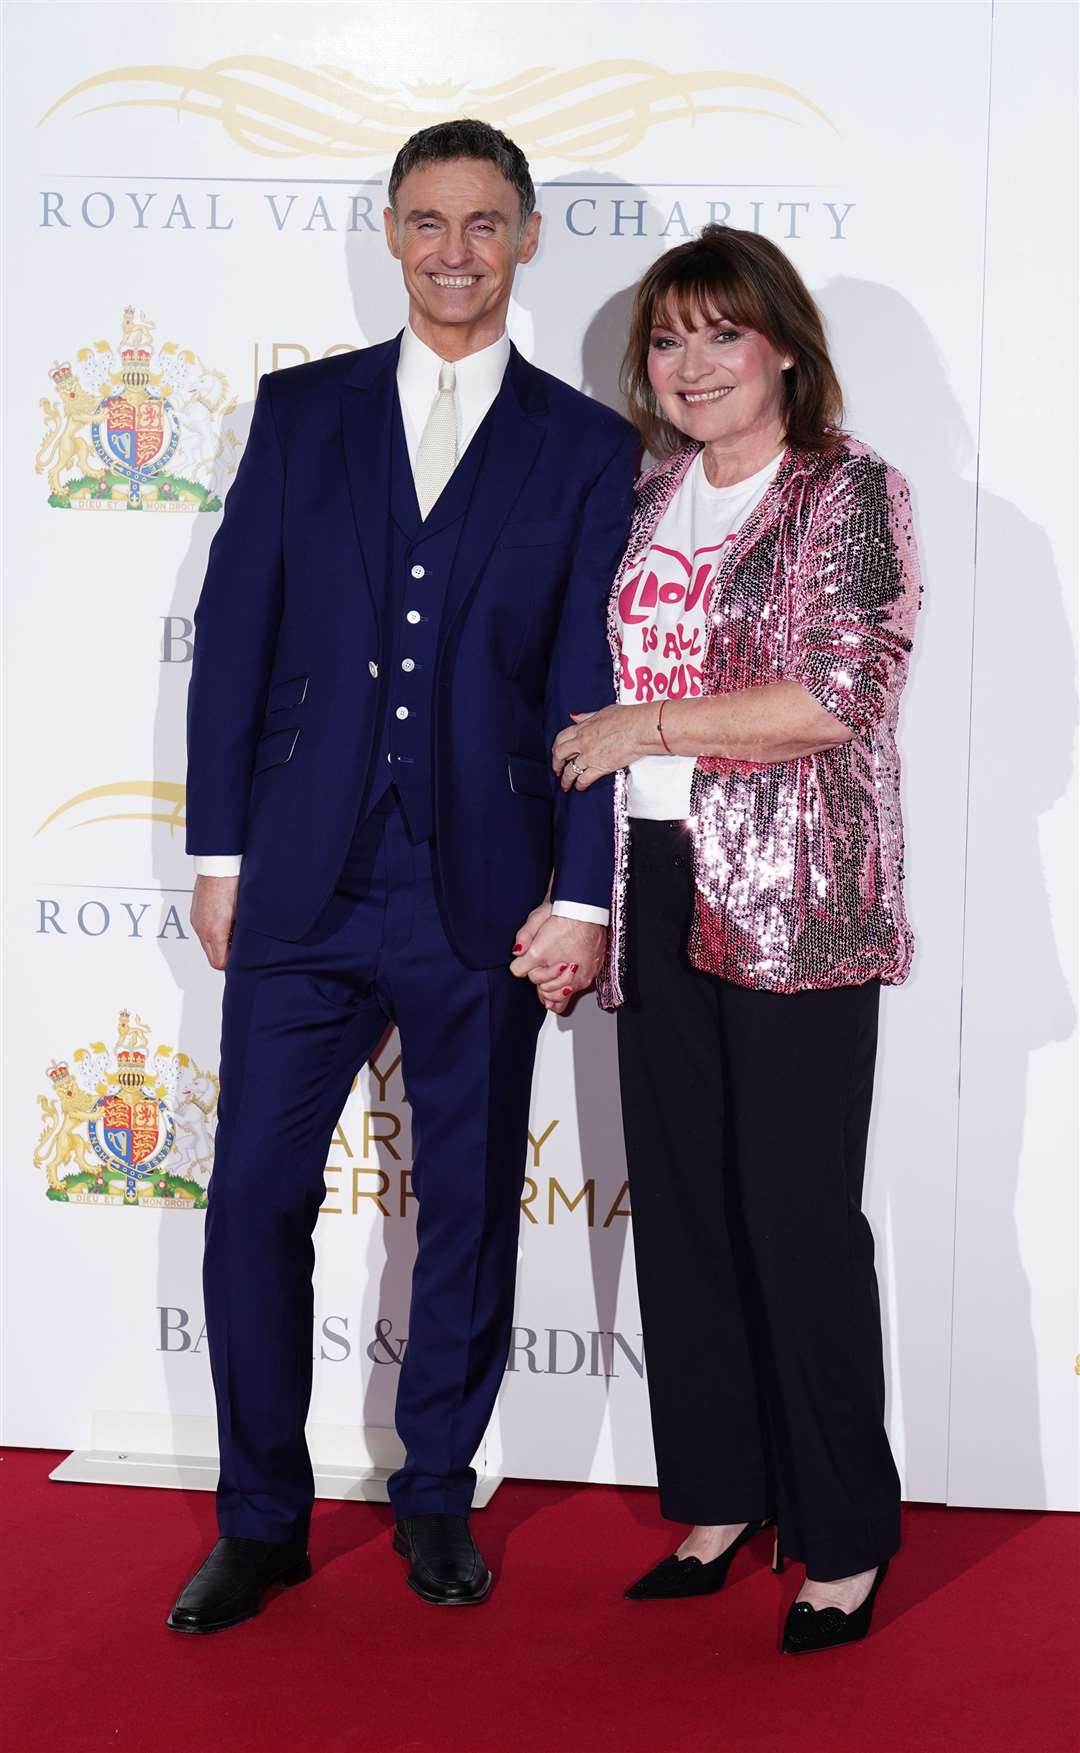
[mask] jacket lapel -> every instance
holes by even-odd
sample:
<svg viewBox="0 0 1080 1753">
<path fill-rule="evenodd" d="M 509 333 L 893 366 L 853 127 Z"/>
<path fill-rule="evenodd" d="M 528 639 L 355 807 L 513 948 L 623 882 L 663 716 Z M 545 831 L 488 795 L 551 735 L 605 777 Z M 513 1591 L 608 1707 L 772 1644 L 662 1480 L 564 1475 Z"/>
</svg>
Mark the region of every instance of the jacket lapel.
<svg viewBox="0 0 1080 1753">
<path fill-rule="evenodd" d="M 801 478 L 806 459 L 804 453 L 789 445 L 776 474 L 756 508 L 745 521 L 725 551 L 714 582 L 711 603 L 715 603 L 719 586 L 726 581 L 752 548 L 772 529 L 788 503 L 791 492 Z"/>
<path fill-rule="evenodd" d="M 391 433 L 390 437 L 391 473 L 390 506 L 392 516 L 399 529 L 410 540 L 416 538 L 422 523 L 405 433 L 403 413 L 397 396 L 391 411 Z"/>
<path fill-rule="evenodd" d="M 342 386 L 341 416 L 343 448 L 354 522 L 376 620 L 381 623 L 384 610 L 384 583 L 389 563 L 392 441 L 396 402 L 396 371 L 401 335 L 391 341 L 362 351 Z"/>
<path fill-rule="evenodd" d="M 623 570 L 640 560 L 647 553 L 660 522 L 702 446 L 696 443 L 689 443 L 678 450 L 668 459 L 643 473 L 635 484 L 635 505 L 626 549 L 622 565 Z"/>
<path fill-rule="evenodd" d="M 546 435 L 548 406 L 541 373 L 531 367 L 513 346 L 500 389 L 488 417 L 485 452 L 465 516 L 448 587 L 443 618 L 443 641 L 477 588 L 490 555 L 532 469 Z M 477 433 L 475 443 L 485 435 Z"/>
<path fill-rule="evenodd" d="M 645 558 L 662 519 L 703 446 L 690 441 L 639 478 L 635 488 L 635 506 L 628 543 L 609 596 L 607 627 L 609 644 L 615 660 L 617 677 L 623 630 L 618 613 L 619 593 L 629 571 Z M 709 612 L 715 607 L 723 588 L 734 569 L 777 520 L 793 492 L 798 491 L 807 470 L 808 456 L 791 446 L 762 500 L 725 550 L 709 591 Z"/>
</svg>

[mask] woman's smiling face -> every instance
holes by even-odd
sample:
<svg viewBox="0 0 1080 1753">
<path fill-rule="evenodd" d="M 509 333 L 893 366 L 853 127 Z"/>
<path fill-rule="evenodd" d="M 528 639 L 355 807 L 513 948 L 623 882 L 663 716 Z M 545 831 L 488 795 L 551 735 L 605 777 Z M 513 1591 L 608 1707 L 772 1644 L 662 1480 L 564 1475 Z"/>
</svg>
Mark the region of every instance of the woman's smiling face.
<svg viewBox="0 0 1080 1753">
<path fill-rule="evenodd" d="M 771 435 L 782 441 L 784 430 L 783 370 L 791 364 L 789 356 L 777 350 L 764 334 L 723 318 L 706 318 L 702 313 L 693 327 L 686 327 L 676 312 L 661 312 L 651 328 L 648 366 L 649 380 L 662 412 L 670 424 L 697 442 L 739 445 L 739 440 Z"/>
</svg>

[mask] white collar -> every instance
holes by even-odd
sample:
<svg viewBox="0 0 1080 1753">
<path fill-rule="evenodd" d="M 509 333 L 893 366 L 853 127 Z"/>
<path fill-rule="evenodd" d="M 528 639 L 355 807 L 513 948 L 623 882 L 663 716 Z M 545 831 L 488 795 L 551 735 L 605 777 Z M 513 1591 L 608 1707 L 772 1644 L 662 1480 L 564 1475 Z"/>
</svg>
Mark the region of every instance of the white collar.
<svg viewBox="0 0 1080 1753">
<path fill-rule="evenodd" d="M 422 430 L 438 387 L 439 371 L 443 361 L 407 324 L 402 335 L 397 375 L 399 392 L 404 405 Z M 505 331 L 494 343 L 455 362 L 457 394 L 461 408 L 482 406 L 485 412 L 497 395 L 510 355 L 510 339 Z"/>
</svg>

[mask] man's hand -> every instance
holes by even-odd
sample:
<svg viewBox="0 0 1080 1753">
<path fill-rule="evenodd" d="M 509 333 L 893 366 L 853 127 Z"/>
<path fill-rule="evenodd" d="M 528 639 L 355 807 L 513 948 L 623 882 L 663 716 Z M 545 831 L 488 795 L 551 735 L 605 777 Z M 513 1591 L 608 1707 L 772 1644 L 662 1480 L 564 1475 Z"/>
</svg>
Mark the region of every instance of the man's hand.
<svg viewBox="0 0 1080 1753">
<path fill-rule="evenodd" d="M 224 969 L 227 961 L 235 917 L 239 877 L 197 876 L 195 882 L 190 913 L 191 925 L 203 948 L 211 966 L 218 970 Z"/>
<path fill-rule="evenodd" d="M 554 916 L 547 907 L 548 917 L 530 932 L 529 927 L 543 909 L 535 909 L 515 941 L 524 947 L 510 964 L 511 973 L 520 978 L 527 978 L 536 986 L 541 1003 L 556 1014 L 563 1014 L 576 995 L 592 985 L 602 965 L 606 949 L 607 932 L 604 927 L 576 919 Z"/>
<path fill-rule="evenodd" d="M 515 957 L 520 957 L 529 950 L 539 930 L 552 915 L 552 902 L 546 900 L 530 912 L 524 924 L 516 935 L 513 947 Z M 512 971 L 518 972 L 516 965 L 511 963 Z"/>
</svg>

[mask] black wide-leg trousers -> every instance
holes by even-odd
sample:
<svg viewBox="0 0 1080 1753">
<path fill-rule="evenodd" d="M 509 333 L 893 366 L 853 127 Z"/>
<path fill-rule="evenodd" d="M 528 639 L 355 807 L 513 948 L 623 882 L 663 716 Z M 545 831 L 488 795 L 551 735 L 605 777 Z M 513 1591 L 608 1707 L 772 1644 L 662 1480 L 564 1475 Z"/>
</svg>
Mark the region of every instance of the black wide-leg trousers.
<svg viewBox="0 0 1080 1753">
<path fill-rule="evenodd" d="M 872 1232 L 860 1208 L 877 1044 L 879 984 L 786 994 L 747 989 L 695 970 L 686 956 L 693 897 L 691 836 L 686 824 L 636 820 L 632 823 L 627 942 L 627 998 L 618 1015 L 619 1061 L 638 1279 L 662 1512 L 680 1523 L 721 1524 L 777 1515 L 782 1551 L 819 1581 L 855 1574 L 880 1564 L 900 1546 L 899 1481 L 885 1430 L 881 1324 Z"/>
</svg>

